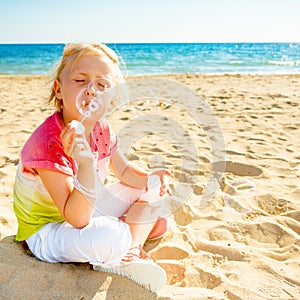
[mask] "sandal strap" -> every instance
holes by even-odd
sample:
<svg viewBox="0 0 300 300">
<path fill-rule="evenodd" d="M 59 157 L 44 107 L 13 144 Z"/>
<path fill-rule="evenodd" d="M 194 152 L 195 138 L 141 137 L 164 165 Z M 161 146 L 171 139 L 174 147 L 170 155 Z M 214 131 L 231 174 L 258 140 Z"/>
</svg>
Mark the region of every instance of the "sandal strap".
<svg viewBox="0 0 300 300">
<path fill-rule="evenodd" d="M 154 261 L 155 263 L 155 259 L 143 249 L 141 245 L 130 248 L 129 250 L 122 260 L 124 262 L 130 262 L 136 260 L 142 259 Z M 132 252 L 133 249 L 137 249 L 139 250 L 139 254 L 136 254 Z"/>
</svg>

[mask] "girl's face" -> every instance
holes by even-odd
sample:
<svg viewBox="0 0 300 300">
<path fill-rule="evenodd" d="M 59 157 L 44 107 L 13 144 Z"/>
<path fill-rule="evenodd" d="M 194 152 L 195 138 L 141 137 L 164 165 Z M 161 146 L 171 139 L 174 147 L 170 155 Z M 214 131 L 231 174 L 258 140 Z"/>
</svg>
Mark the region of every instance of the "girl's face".
<svg viewBox="0 0 300 300">
<path fill-rule="evenodd" d="M 116 73 L 115 75 L 115 67 L 112 61 L 104 55 L 102 56 L 88 56 L 82 57 L 74 64 L 70 64 L 66 66 L 62 73 L 60 81 L 54 81 L 54 88 L 56 92 L 56 96 L 63 101 L 63 113 L 64 121 L 66 124 L 74 120 L 80 120 L 82 116 L 78 111 L 76 104 L 76 100 L 77 96 L 82 89 L 93 89 L 94 87 L 90 83 L 95 80 L 102 78 L 108 79 L 113 84 Z"/>
</svg>

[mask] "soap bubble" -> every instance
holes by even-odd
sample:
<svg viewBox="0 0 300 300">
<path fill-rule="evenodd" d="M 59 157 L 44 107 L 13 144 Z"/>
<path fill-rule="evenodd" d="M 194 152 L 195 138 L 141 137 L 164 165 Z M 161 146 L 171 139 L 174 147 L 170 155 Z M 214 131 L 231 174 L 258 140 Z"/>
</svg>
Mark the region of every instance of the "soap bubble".
<svg viewBox="0 0 300 300">
<path fill-rule="evenodd" d="M 76 101 L 76 106 L 80 114 L 85 117 L 89 117 L 91 116 L 91 112 L 95 111 L 99 108 L 99 104 L 96 101 L 97 98 L 98 100 L 102 93 L 100 92 L 94 92 L 96 93 L 92 96 L 86 94 L 86 89 L 83 89 L 78 93 Z"/>
<path fill-rule="evenodd" d="M 223 192 L 224 200 L 226 205 L 232 212 L 244 215 L 248 214 L 252 211 L 253 201 L 256 201 L 257 192 L 256 191 L 256 187 L 255 183 L 250 180 L 246 178 L 241 178 L 232 181 L 223 185 Z"/>
<path fill-rule="evenodd" d="M 83 88 L 78 94 L 76 100 L 76 106 L 79 112 L 83 116 L 81 124 L 85 118 L 91 117 L 92 113 L 99 110 L 99 116 L 103 109 L 107 109 L 109 107 L 112 97 L 112 93 L 110 93 L 112 85 L 108 79 L 104 78 L 99 78 L 94 80 L 89 83 L 87 87 Z"/>
</svg>

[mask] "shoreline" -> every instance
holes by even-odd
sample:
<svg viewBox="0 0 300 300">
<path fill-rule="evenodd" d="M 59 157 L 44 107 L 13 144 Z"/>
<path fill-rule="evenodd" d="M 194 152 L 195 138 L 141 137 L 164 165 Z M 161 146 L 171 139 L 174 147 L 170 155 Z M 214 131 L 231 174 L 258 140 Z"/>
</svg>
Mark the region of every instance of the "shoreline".
<svg viewBox="0 0 300 300">
<path fill-rule="evenodd" d="M 140 77 L 150 77 L 154 76 L 154 77 L 175 76 L 188 76 L 188 75 L 204 77 L 215 76 L 219 77 L 222 76 L 295 76 L 300 76 L 300 72 L 298 73 L 203 73 L 188 72 L 184 73 L 162 73 L 134 75 L 130 75 L 128 76 L 129 78 Z M 0 74 L 0 78 L 5 77 L 49 77 L 52 75 L 48 74 Z"/>
</svg>

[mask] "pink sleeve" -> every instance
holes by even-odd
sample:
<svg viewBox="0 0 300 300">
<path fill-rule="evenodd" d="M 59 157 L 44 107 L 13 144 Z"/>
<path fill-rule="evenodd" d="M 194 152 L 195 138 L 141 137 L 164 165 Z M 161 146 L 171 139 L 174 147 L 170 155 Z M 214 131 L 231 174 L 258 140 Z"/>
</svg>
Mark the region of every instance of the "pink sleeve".
<svg viewBox="0 0 300 300">
<path fill-rule="evenodd" d="M 49 120 L 50 116 L 45 122 L 36 129 L 24 146 L 21 152 L 21 162 L 23 167 L 23 171 L 28 172 L 35 173 L 33 169 L 39 168 L 51 170 L 63 173 L 69 175 L 74 175 L 74 163 L 73 159 L 67 156 L 64 152 L 63 145 L 62 147 L 60 136 L 61 129 L 53 121 Z"/>
</svg>

